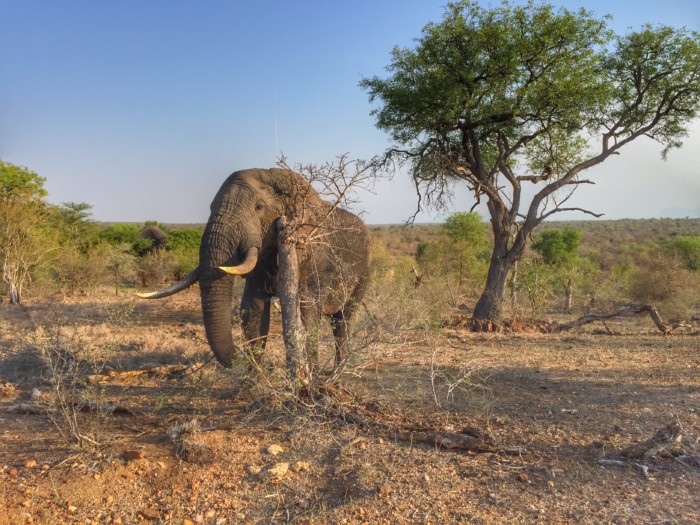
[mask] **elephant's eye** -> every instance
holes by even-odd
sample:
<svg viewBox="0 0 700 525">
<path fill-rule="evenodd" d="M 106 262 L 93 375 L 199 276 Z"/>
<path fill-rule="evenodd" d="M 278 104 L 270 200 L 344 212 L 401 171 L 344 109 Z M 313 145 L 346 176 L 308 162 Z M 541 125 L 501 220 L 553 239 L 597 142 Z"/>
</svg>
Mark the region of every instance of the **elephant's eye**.
<svg viewBox="0 0 700 525">
<path fill-rule="evenodd" d="M 259 211 L 263 209 L 264 205 L 262 202 L 257 202 L 255 206 L 256 211 Z"/>
</svg>

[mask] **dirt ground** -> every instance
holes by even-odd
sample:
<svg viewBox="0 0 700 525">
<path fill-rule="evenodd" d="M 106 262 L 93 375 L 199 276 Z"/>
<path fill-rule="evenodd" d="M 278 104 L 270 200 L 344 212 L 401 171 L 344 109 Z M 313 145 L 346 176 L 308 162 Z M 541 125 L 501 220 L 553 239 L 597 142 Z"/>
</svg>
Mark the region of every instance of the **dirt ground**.
<svg viewBox="0 0 700 525">
<path fill-rule="evenodd" d="M 226 371 L 212 361 L 201 324 L 196 289 L 158 302 L 139 301 L 128 295 L 30 301 L 22 308 L 0 303 L 0 524 L 101 523 L 231 524 L 236 523 L 362 524 L 449 523 L 700 524 L 700 468 L 681 459 L 700 453 L 700 326 L 662 337 L 647 317 L 607 323 L 616 335 L 598 334 L 594 325 L 564 334 L 472 334 L 460 329 L 400 333 L 365 326 L 359 348 L 338 383 L 389 421 L 456 433 L 483 432 L 495 446 L 490 452 L 455 450 L 397 439 L 383 427 L 369 428 L 330 415 L 310 401 L 304 406 L 290 404 L 273 369 L 253 378 L 245 365 Z M 598 462 L 646 439 L 668 424 L 681 425 L 681 440 L 656 454 L 605 467 Z M 102 382 L 86 382 L 87 375 L 177 364 L 189 365 L 183 370 L 152 376 L 102 378 Z M 266 363 L 279 370 L 284 358 L 277 325 Z M 324 347 L 330 347 L 329 335 L 323 334 Z"/>
</svg>

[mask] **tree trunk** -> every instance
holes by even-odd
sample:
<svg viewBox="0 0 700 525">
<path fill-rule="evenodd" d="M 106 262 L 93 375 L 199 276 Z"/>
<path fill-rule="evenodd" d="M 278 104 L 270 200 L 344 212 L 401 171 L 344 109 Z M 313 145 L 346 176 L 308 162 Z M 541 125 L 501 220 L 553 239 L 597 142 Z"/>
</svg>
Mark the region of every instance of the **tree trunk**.
<svg viewBox="0 0 700 525">
<path fill-rule="evenodd" d="M 570 314 L 572 306 L 572 280 L 570 277 L 565 284 L 565 303 L 564 307 L 566 312 Z"/>
<path fill-rule="evenodd" d="M 518 261 L 515 261 L 511 274 L 511 282 L 510 280 L 511 288 L 511 297 L 510 295 L 511 303 L 511 307 L 514 317 L 517 309 L 518 297 L 517 284 L 518 272 Z"/>
<path fill-rule="evenodd" d="M 21 292 L 18 287 L 15 286 L 14 283 L 9 283 L 7 288 L 7 292 L 9 299 L 9 303 L 13 305 L 19 305 L 21 302 Z"/>
<path fill-rule="evenodd" d="M 484 290 L 475 307 L 472 319 L 476 328 L 480 325 L 482 321 L 489 321 L 494 322 L 500 319 L 504 294 L 509 273 L 515 261 L 512 260 L 506 250 L 501 250 L 495 247 L 492 255 L 488 272 L 486 284 Z"/>
<path fill-rule="evenodd" d="M 296 239 L 288 230 L 287 218 L 283 216 L 276 221 L 279 265 L 278 263 L 277 290 L 280 301 L 282 319 L 283 335 L 286 351 L 286 363 L 293 391 L 297 396 L 302 387 L 308 387 L 311 380 L 307 357 L 305 353 L 305 335 L 301 320 L 299 293 L 299 267 L 296 249 Z"/>
</svg>

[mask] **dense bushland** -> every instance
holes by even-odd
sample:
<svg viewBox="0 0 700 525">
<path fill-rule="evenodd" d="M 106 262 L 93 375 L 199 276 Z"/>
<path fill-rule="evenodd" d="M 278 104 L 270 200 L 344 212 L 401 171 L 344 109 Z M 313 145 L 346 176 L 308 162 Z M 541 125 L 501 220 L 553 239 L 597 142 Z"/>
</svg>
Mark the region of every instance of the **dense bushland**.
<svg viewBox="0 0 700 525">
<path fill-rule="evenodd" d="M 510 298 L 505 311 L 509 318 L 528 318 L 605 311 L 630 303 L 653 303 L 668 320 L 698 316 L 700 288 L 700 219 L 648 219 L 644 220 L 547 222 L 540 233 L 532 238 L 520 263 L 512 270 L 508 283 Z M 24 291 L 36 294 L 56 292 L 85 295 L 108 286 L 118 293 L 125 288 L 161 285 L 184 277 L 197 266 L 202 227 L 166 225 L 151 221 L 144 224 L 124 223 L 102 224 L 91 219 L 90 204 L 69 202 L 58 205 L 47 203 L 43 178 L 27 169 L 2 162 L 0 173 L 0 213 L 4 227 L 0 235 L 0 252 L 3 274 L 3 294 L 10 302 L 20 302 Z M 450 215 L 442 225 L 371 226 L 373 237 L 372 289 L 367 302 L 384 305 L 375 314 L 398 311 L 411 316 L 410 324 L 438 326 L 456 312 L 471 312 L 485 282 L 493 239 L 479 214 L 458 212 Z"/>
</svg>

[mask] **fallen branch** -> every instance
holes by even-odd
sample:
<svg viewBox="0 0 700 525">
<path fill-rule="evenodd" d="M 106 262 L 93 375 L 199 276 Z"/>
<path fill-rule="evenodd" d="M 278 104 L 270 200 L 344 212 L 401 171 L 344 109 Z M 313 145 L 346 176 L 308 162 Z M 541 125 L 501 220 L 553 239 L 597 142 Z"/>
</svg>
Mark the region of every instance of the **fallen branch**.
<svg viewBox="0 0 700 525">
<path fill-rule="evenodd" d="M 657 309 L 653 305 L 645 304 L 639 304 L 637 305 L 630 305 L 617 311 L 609 313 L 594 313 L 585 315 L 571 322 L 561 324 L 556 322 L 551 323 L 548 328 L 550 332 L 557 333 L 588 324 L 595 321 L 602 321 L 613 318 L 636 315 L 644 313 L 648 313 L 659 330 L 664 334 L 670 334 L 672 327 L 664 323 Z"/>
<path fill-rule="evenodd" d="M 476 430 L 471 430 L 467 433 L 451 432 L 427 428 L 417 428 L 397 422 L 393 424 L 379 420 L 383 418 L 388 420 L 397 419 L 391 414 L 387 414 L 372 404 L 363 403 L 354 395 L 338 386 L 323 383 L 316 385 L 315 391 L 317 395 L 316 401 L 322 406 L 326 416 L 356 425 L 363 430 L 399 441 L 410 443 L 420 443 L 449 450 L 467 450 L 472 452 L 518 454 L 523 450 L 519 448 L 509 448 L 499 447 L 489 434 Z"/>
<path fill-rule="evenodd" d="M 189 365 L 180 365 L 172 365 L 150 366 L 134 370 L 111 370 L 104 374 L 96 374 L 87 376 L 86 381 L 91 384 L 96 384 L 117 380 L 128 380 L 145 375 L 153 376 L 182 374 L 189 369 Z"/>
</svg>

